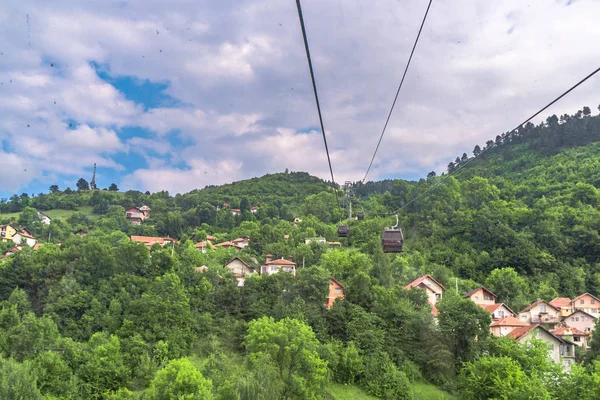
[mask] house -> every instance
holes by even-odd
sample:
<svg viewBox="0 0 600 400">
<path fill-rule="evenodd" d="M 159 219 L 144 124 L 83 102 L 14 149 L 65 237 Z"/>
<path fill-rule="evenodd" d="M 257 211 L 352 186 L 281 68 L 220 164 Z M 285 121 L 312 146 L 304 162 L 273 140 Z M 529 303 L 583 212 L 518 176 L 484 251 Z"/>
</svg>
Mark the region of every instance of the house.
<svg viewBox="0 0 600 400">
<path fill-rule="evenodd" d="M 298 226 L 296 225 L 302 222 L 302 219 L 298 218 L 294 218 L 292 226 L 294 227 Z"/>
<path fill-rule="evenodd" d="M 492 336 L 505 336 L 514 330 L 517 329 L 530 326 L 530 324 L 519 320 L 513 316 L 510 315 L 502 319 L 494 321 L 490 325 L 490 331 Z"/>
<path fill-rule="evenodd" d="M 23 242 L 29 246 L 33 247 L 38 242 L 33 236 L 26 228 L 20 227 L 17 228 L 15 225 L 7 224 L 5 225 L 0 225 L 0 238 L 2 242 L 9 242 L 11 241 L 17 245 L 21 245 Z"/>
<path fill-rule="evenodd" d="M 572 301 L 570 298 L 564 297 L 557 297 L 549 302 L 549 304 L 558 309 L 559 309 L 559 316 L 561 317 L 565 317 L 571 314 L 573 310 L 572 309 Z"/>
<path fill-rule="evenodd" d="M 147 219 L 150 215 L 150 211 L 151 211 L 150 207 L 144 205 L 139 208 L 145 215 Z"/>
<path fill-rule="evenodd" d="M 256 206 L 252 206 L 250 210 L 251 213 L 254 214 L 258 212 L 258 207 Z"/>
<path fill-rule="evenodd" d="M 42 224 L 46 225 L 50 225 L 51 221 L 51 218 L 46 214 L 38 210 L 37 212 Z"/>
<path fill-rule="evenodd" d="M 204 272 L 208 270 L 208 267 L 205 265 L 201 265 L 203 266 L 197 267 L 194 269 L 199 272 Z"/>
<path fill-rule="evenodd" d="M 327 242 L 326 238 L 322 237 L 318 237 L 314 238 L 306 238 L 305 240 L 305 244 L 309 245 L 313 243 L 321 244 L 326 245 L 327 243 Z"/>
<path fill-rule="evenodd" d="M 551 305 L 546 300 L 538 300 L 522 310 L 519 314 L 519 320 L 532 324 L 546 324 L 552 326 L 554 326 L 560 322 L 559 314 L 560 310 Z"/>
<path fill-rule="evenodd" d="M 554 335 L 573 342 L 577 346 L 583 347 L 585 349 L 589 349 L 589 343 L 590 333 L 588 332 L 582 331 L 576 328 L 572 328 L 563 326 L 554 329 L 553 333 Z"/>
<path fill-rule="evenodd" d="M 516 315 L 508 306 L 503 303 L 496 304 L 482 304 L 478 305 L 490 313 L 493 321 L 501 320 L 509 316 L 515 317 Z"/>
<path fill-rule="evenodd" d="M 557 363 L 562 363 L 566 370 L 568 371 L 575 360 L 575 351 L 573 343 L 557 336 L 539 324 L 532 325 L 515 329 L 507 335 L 522 344 L 527 343 L 530 339 L 535 338 L 546 342 L 549 346 L 549 355 L 552 360 Z"/>
<path fill-rule="evenodd" d="M 234 216 L 241 215 L 241 210 L 239 209 L 231 209 L 231 211 Z"/>
<path fill-rule="evenodd" d="M 327 309 L 331 309 L 333 307 L 334 303 L 337 298 L 344 299 L 344 286 L 339 283 L 338 281 L 331 277 L 329 279 L 329 292 L 325 306 Z"/>
<path fill-rule="evenodd" d="M 73 234 L 80 237 L 84 237 L 88 235 L 88 232 L 82 229 L 80 229 Z"/>
<path fill-rule="evenodd" d="M 495 304 L 496 299 L 496 295 L 484 287 L 480 287 L 470 291 L 463 296 L 463 298 L 469 298 L 475 303 L 479 305 L 488 304 L 488 305 Z"/>
<path fill-rule="evenodd" d="M 148 216 L 145 211 L 144 211 L 140 208 L 134 207 L 126 210 L 126 219 L 130 222 L 135 225 L 141 225 Z"/>
<path fill-rule="evenodd" d="M 3 260 L 4 260 L 10 256 L 10 255 L 22 250 L 22 246 L 18 245 L 10 249 L 3 253 L 2 261 Z"/>
<path fill-rule="evenodd" d="M 241 248 L 244 248 L 248 246 L 249 244 L 249 237 L 247 236 L 242 236 L 242 237 L 232 240 L 231 242 L 237 245 Z"/>
<path fill-rule="evenodd" d="M 145 244 L 150 249 L 154 244 L 158 244 L 162 246 L 174 244 L 175 240 L 171 238 L 154 237 L 138 236 L 132 235 L 130 237 L 131 241 Z"/>
<path fill-rule="evenodd" d="M 584 311 L 589 314 L 596 316 L 598 316 L 598 308 L 600 308 L 600 299 L 588 293 L 584 293 L 584 294 L 577 297 L 572 300 L 572 311 L 579 310 Z"/>
<path fill-rule="evenodd" d="M 237 250 L 239 250 L 243 248 L 243 247 L 237 244 L 230 241 L 226 241 L 215 245 L 215 247 L 226 248 L 234 248 Z"/>
<path fill-rule="evenodd" d="M 235 257 L 223 266 L 223 267 L 228 269 L 236 278 L 238 282 L 238 287 L 244 286 L 245 278 L 248 275 L 254 274 L 256 273 L 255 269 L 245 262 L 239 258 Z"/>
<path fill-rule="evenodd" d="M 288 272 L 295 276 L 296 274 L 296 264 L 291 261 L 284 259 L 283 258 L 271 261 L 268 256 L 264 264 L 260 268 L 260 275 L 270 275 L 281 271 Z"/>
<path fill-rule="evenodd" d="M 413 287 L 418 287 L 423 289 L 426 291 L 428 298 L 430 304 L 435 305 L 437 301 L 442 299 L 443 295 L 444 287 L 430 275 L 426 275 L 416 279 L 405 286 L 404 289 L 409 289 Z"/>
<path fill-rule="evenodd" d="M 593 332 L 596 324 L 597 316 L 592 315 L 582 310 L 577 310 L 567 317 L 563 318 L 563 325 L 571 328 L 575 328 L 582 331 L 587 332 Z"/>
<path fill-rule="evenodd" d="M 327 242 L 327 245 L 328 247 L 334 249 L 332 248 L 337 248 L 341 247 L 341 243 L 339 242 Z"/>
</svg>

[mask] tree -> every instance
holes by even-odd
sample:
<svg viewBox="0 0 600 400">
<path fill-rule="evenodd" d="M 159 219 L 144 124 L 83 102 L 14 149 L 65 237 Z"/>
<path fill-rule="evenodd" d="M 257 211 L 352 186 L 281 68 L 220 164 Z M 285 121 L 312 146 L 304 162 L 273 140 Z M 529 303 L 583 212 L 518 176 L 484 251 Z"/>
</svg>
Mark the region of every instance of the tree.
<svg viewBox="0 0 600 400">
<path fill-rule="evenodd" d="M 121 347 L 120 342 L 117 336 L 108 334 L 104 332 L 96 332 L 90 339 L 84 351 L 83 356 L 84 361 L 77 371 L 78 375 L 84 383 L 82 386 L 87 398 L 91 398 L 100 399 L 104 398 L 103 393 L 110 390 L 117 390 L 124 385 L 128 378 L 131 372 L 126 369 L 121 351 Z"/>
<path fill-rule="evenodd" d="M 77 181 L 76 186 L 78 191 L 90 190 L 89 184 L 85 179 L 81 178 Z"/>
<path fill-rule="evenodd" d="M 200 371 L 186 358 L 173 360 L 164 368 L 157 372 L 148 389 L 145 397 L 149 400 L 164 400 L 168 399 L 195 400 L 209 400 L 213 399 L 212 390 L 212 382 L 204 377 Z"/>
<path fill-rule="evenodd" d="M 60 190 L 59 189 L 58 185 L 51 185 L 49 188 L 50 193 L 56 193 Z"/>
<path fill-rule="evenodd" d="M 263 317 L 252 321 L 248 325 L 248 332 L 245 339 L 246 348 L 251 358 L 268 356 L 278 369 L 279 375 L 283 380 L 285 387 L 282 398 L 316 399 L 319 391 L 326 380 L 327 368 L 326 364 L 318 355 L 319 343 L 310 327 L 302 322 L 295 319 L 286 318 L 277 322 L 271 317 Z"/>
<path fill-rule="evenodd" d="M 591 115 L 591 111 L 589 107 L 588 106 L 584 106 L 583 109 L 583 115 L 586 116 L 586 117 Z"/>
<path fill-rule="evenodd" d="M 432 171 L 427 174 L 427 178 L 431 178 L 436 176 L 436 172 L 434 171 Z"/>
<path fill-rule="evenodd" d="M 477 145 L 474 147 L 473 154 L 476 158 L 477 157 L 481 154 L 481 149 L 479 145 Z"/>
<path fill-rule="evenodd" d="M 32 400 L 37 400 L 42 398 L 41 394 L 37 387 L 35 375 L 28 363 L 21 364 L 11 359 L 6 360 L 0 357 L 0 399 L 7 399 Z"/>
<path fill-rule="evenodd" d="M 527 300 L 529 288 L 524 278 L 520 276 L 514 269 L 509 267 L 493 270 L 486 281 L 486 287 L 496 294 L 498 302 L 502 302 L 508 304 L 512 309 L 520 309 L 529 302 Z"/>
<path fill-rule="evenodd" d="M 118 187 L 115 183 L 111 183 L 111 184 L 108 189 L 110 191 L 119 191 Z"/>
<path fill-rule="evenodd" d="M 461 158 L 461 162 L 463 162 L 463 163 L 467 161 L 468 161 L 468 155 L 465 153 L 464 152 Z"/>
</svg>

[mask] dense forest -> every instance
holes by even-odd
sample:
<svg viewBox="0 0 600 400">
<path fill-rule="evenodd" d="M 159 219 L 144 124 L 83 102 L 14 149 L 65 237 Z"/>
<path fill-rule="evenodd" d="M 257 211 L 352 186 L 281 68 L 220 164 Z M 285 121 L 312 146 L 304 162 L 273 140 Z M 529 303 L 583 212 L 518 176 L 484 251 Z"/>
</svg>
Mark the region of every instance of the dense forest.
<svg viewBox="0 0 600 400">
<path fill-rule="evenodd" d="M 516 312 L 536 300 L 600 293 L 600 119 L 586 108 L 572 116 L 549 117 L 545 123 L 502 135 L 451 163 L 443 176 L 432 173 L 419 181 L 390 180 L 353 185 L 352 210 L 366 214 L 364 220 L 349 219 L 337 198 L 343 196 L 341 188 L 302 172 L 286 172 L 172 196 L 168 193 L 88 189 L 81 179 L 74 190 L 53 185 L 46 194 L 20 194 L 0 201 L 0 222 L 26 227 L 43 245 L 36 250 L 26 246 L 0 261 L 0 399 L 350 399 L 349 391 L 336 398 L 336 385 L 383 399 L 445 398 L 483 399 L 492 398 L 520 399 L 597 398 L 600 391 L 600 340 L 594 337 L 590 348 L 567 373 L 548 358 L 546 346 L 537 340 L 525 345 L 506 337 L 490 337 L 490 314 L 461 295 L 483 284 Z M 223 265 L 236 256 L 257 269 L 269 255 L 299 263 L 297 274 L 249 275 L 242 286 Z M 447 287 L 435 318 L 423 289 L 404 289 L 406 284 L 427 273 Z M 384 254 L 381 247 L 381 231 L 395 223 L 396 209 L 406 238 L 403 254 Z M 210 248 L 204 253 L 194 246 L 211 235 L 218 242 L 249 236 L 246 248 Z M 173 246 L 147 246 L 130 240 L 131 234 L 175 238 Z M 344 286 L 344 296 L 330 310 L 325 307 L 331 276 Z M 150 217 L 138 226 L 127 221 L 125 209 L 149 205 Z M 337 225 L 341 221 L 349 225 L 349 238 L 337 238 Z M 42 222 L 37 210 L 57 215 L 48 226 Z M 305 239 L 317 237 L 342 244 L 337 248 Z M 416 389 L 434 386 L 443 390 L 429 395 Z M 0 243 L 2 254 L 16 244 Z"/>
</svg>

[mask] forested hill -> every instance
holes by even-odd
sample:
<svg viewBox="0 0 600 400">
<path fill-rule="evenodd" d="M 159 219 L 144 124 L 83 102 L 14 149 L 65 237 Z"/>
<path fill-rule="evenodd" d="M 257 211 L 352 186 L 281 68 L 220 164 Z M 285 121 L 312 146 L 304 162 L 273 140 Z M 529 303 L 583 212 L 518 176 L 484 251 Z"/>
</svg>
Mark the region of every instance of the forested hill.
<svg viewBox="0 0 600 400">
<path fill-rule="evenodd" d="M 585 110 L 573 117 L 551 118 L 540 127 L 527 126 L 517 135 L 504 135 L 484 149 L 475 149 L 477 158 L 465 166 L 467 154 L 450 167 L 451 176 L 429 176 L 417 182 L 394 180 L 354 185 L 353 210 L 365 212 L 364 220 L 348 219 L 329 183 L 301 172 L 280 173 L 178 195 L 111 190 L 86 190 L 87 182 L 78 182 L 78 190 L 50 186 L 50 193 L 33 196 L 17 195 L 0 203 L 0 222 L 26 227 L 43 245 L 35 250 L 27 245 L 0 260 L 0 398 L 135 399 L 193 398 L 202 399 L 304 399 L 367 398 L 360 390 L 383 399 L 437 398 L 445 393 L 418 394 L 417 388 L 432 390 L 430 383 L 466 399 L 503 398 L 596 398 L 600 388 L 600 334 L 595 334 L 588 355 L 578 352 L 577 362 L 586 362 L 587 369 L 575 367 L 569 375 L 548 359 L 546 347 L 521 345 L 508 338 L 490 338 L 491 314 L 460 295 L 483 284 L 516 313 L 537 299 L 573 298 L 586 292 L 600 296 L 600 146 L 599 119 Z M 297 273 L 251 274 L 240 287 L 238 277 L 222 265 L 239 256 L 248 272 L 266 264 L 268 254 L 298 263 Z M 395 222 L 396 209 L 406 238 L 403 254 L 383 254 L 380 234 Z M 407 283 L 428 273 L 447 288 L 433 310 L 423 290 L 405 290 Z M 145 205 L 151 208 L 150 217 L 137 226 L 126 219 L 126 209 Z M 150 248 L 130 240 L 131 235 L 175 238 L 166 249 L 155 243 Z M 332 283 L 345 296 L 329 310 L 325 307 Z M 249 246 L 238 248 L 215 244 L 249 236 Z M 341 222 L 349 225 L 349 238 L 338 238 L 336 226 Z M 46 212 L 53 220 L 46 226 L 35 209 Z M 0 243 L 2 254 L 16 243 Z M 305 240 L 322 237 L 330 244 Z"/>
</svg>

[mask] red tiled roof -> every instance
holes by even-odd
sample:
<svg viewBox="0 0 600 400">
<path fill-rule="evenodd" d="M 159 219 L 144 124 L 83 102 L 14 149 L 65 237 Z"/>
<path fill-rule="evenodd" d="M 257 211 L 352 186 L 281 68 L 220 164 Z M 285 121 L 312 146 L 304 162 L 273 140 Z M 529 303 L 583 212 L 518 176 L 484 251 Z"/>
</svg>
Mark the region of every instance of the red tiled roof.
<svg viewBox="0 0 600 400">
<path fill-rule="evenodd" d="M 574 303 L 582 297 L 587 295 L 591 297 L 597 301 L 600 302 L 600 299 L 594 296 L 587 292 L 573 299 L 572 302 Z"/>
<path fill-rule="evenodd" d="M 526 312 L 530 310 L 539 304 L 544 303 L 548 305 L 556 311 L 559 311 L 559 309 L 551 305 L 547 301 L 543 300 L 539 300 L 531 304 L 520 312 Z"/>
<path fill-rule="evenodd" d="M 216 237 L 211 235 L 207 235 L 206 238 L 206 240 L 211 241 L 218 239 Z"/>
<path fill-rule="evenodd" d="M 166 242 L 174 242 L 175 240 L 171 238 L 154 237 L 138 236 L 133 235 L 130 237 L 131 241 L 148 244 L 149 243 L 159 243 L 163 244 Z"/>
<path fill-rule="evenodd" d="M 240 248 L 242 247 L 237 244 L 229 241 L 227 241 L 215 245 L 215 246 L 220 247 L 233 247 Z"/>
<path fill-rule="evenodd" d="M 444 286 L 439 283 L 439 282 L 429 275 L 425 275 L 425 276 L 420 277 L 411 282 L 404 287 L 405 289 L 409 289 L 412 287 L 416 287 L 426 279 L 428 278 L 435 282 L 436 283 L 443 289 L 444 289 Z"/>
<path fill-rule="evenodd" d="M 575 335 L 580 336 L 588 336 L 591 334 L 588 332 L 582 331 L 576 328 L 574 328 L 562 326 L 555 329 L 554 329 L 553 333 L 556 335 L 563 336 L 571 336 Z"/>
<path fill-rule="evenodd" d="M 206 241 L 204 241 L 194 244 L 194 246 L 195 248 L 199 248 L 206 247 L 207 244 Z"/>
<path fill-rule="evenodd" d="M 478 287 L 470 291 L 464 295 L 463 294 L 463 298 L 468 298 L 481 289 L 482 290 L 490 294 L 495 298 L 497 297 L 495 294 L 486 288 L 482 286 L 480 287 Z"/>
<path fill-rule="evenodd" d="M 515 329 L 508 333 L 508 336 L 514 339 L 518 339 L 522 337 L 536 327 L 539 327 L 539 325 L 529 325 L 527 326 L 526 326 Z"/>
<path fill-rule="evenodd" d="M 344 289 L 344 286 L 335 279 L 336 278 L 330 277 L 329 280 L 336 284 L 343 289 Z"/>
<path fill-rule="evenodd" d="M 264 265 L 291 265 L 296 266 L 296 263 L 293 262 L 282 258 L 282 259 L 273 260 L 265 263 Z"/>
<path fill-rule="evenodd" d="M 549 304 L 553 306 L 558 308 L 565 307 L 570 307 L 571 305 L 572 300 L 570 298 L 562 297 L 557 297 L 549 302 Z"/>
<path fill-rule="evenodd" d="M 491 327 L 498 326 L 502 326 L 521 327 L 526 327 L 530 326 L 530 324 L 526 322 L 521 321 L 516 318 L 512 316 L 509 316 L 494 322 L 490 325 Z"/>
<path fill-rule="evenodd" d="M 513 314 L 515 314 L 506 304 L 502 303 L 497 303 L 495 304 L 488 304 L 490 305 L 483 304 L 479 304 L 480 307 L 491 313 L 495 312 L 499 307 L 503 306 L 509 311 Z"/>
</svg>

